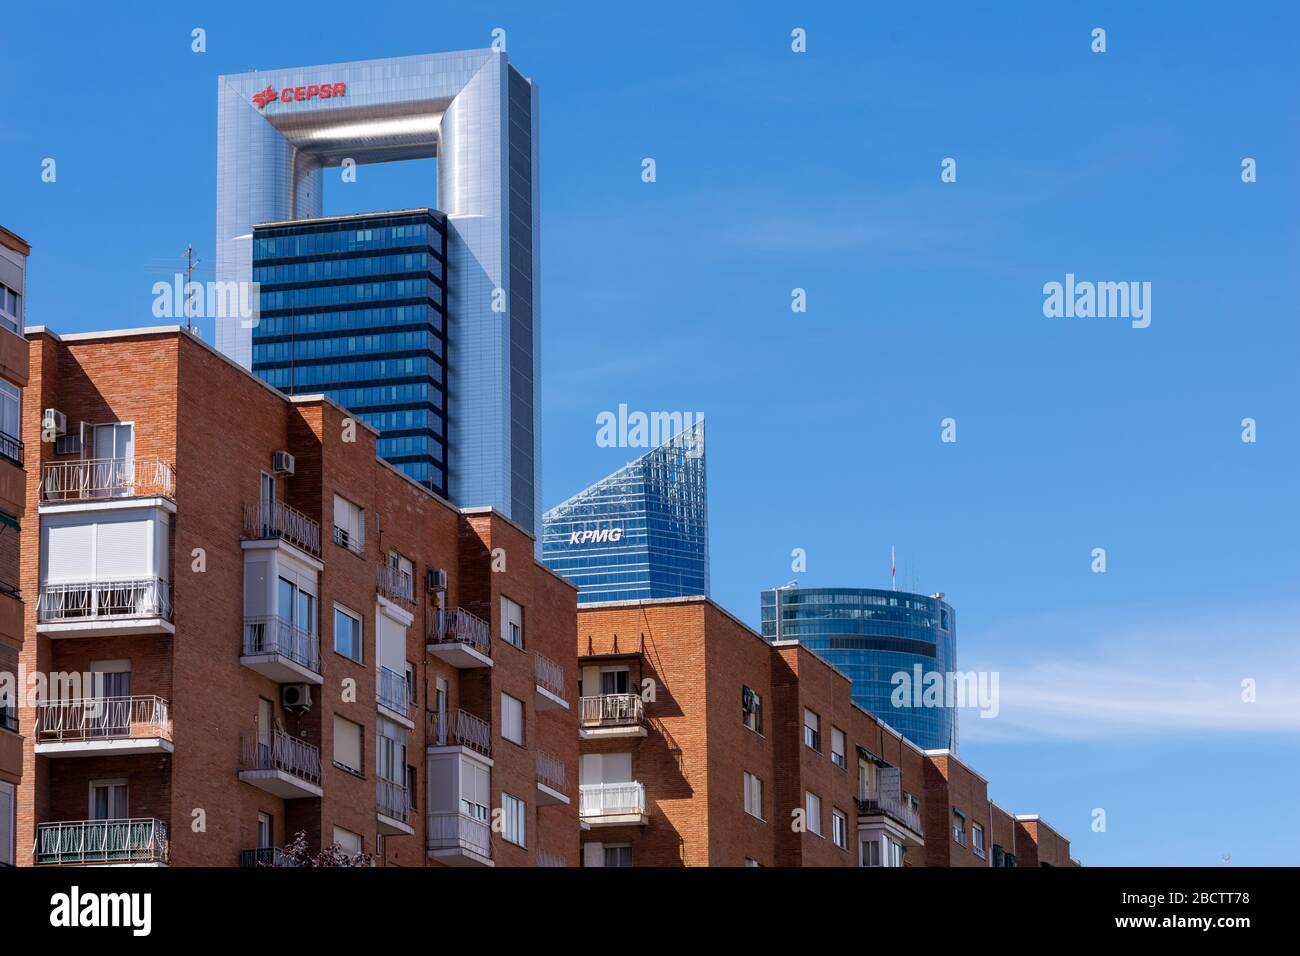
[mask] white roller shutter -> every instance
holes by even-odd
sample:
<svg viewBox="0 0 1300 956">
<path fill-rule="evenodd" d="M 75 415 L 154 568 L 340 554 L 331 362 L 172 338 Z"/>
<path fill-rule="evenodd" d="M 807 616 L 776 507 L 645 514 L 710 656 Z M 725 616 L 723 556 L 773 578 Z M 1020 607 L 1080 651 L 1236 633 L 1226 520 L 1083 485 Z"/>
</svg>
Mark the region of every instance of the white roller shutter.
<svg viewBox="0 0 1300 956">
<path fill-rule="evenodd" d="M 362 771 L 362 730 L 361 726 L 335 714 L 334 723 L 334 738 L 333 757 L 334 761 L 356 771 Z"/>
<path fill-rule="evenodd" d="M 102 521 L 96 525 L 95 577 L 100 580 L 132 579 L 150 577 L 153 572 L 152 552 L 153 522 L 146 520 Z"/>
<path fill-rule="evenodd" d="M 51 582 L 90 581 L 94 576 L 94 556 L 95 526 L 91 524 L 69 524 L 47 523 L 42 526 L 43 535 L 42 559 L 46 563 L 45 580 Z"/>
</svg>

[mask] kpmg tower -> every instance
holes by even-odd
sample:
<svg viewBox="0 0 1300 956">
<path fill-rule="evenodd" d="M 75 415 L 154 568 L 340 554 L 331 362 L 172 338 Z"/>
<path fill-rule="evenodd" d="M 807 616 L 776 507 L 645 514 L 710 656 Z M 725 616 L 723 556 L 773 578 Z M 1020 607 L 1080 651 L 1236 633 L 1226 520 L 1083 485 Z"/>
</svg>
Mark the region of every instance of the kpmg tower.
<svg viewBox="0 0 1300 956">
<path fill-rule="evenodd" d="M 217 281 L 252 281 L 256 235 L 258 280 L 271 279 L 260 305 L 274 321 L 218 319 L 216 344 L 223 352 L 286 391 L 330 394 L 381 431 L 381 453 L 458 505 L 490 505 L 533 532 L 540 513 L 539 448 L 538 103 L 536 87 L 509 64 L 503 51 L 479 50 L 222 75 L 218 82 Z M 324 178 L 365 164 L 437 157 L 436 210 L 412 196 L 414 209 L 330 219 L 322 209 Z"/>
<path fill-rule="evenodd" d="M 707 500 L 703 419 L 545 513 L 543 517 L 542 562 L 579 588 L 578 603 L 707 595 L 709 587 Z"/>
<path fill-rule="evenodd" d="M 946 675 L 955 670 L 956 614 L 940 593 L 930 596 L 892 590 L 849 588 L 801 588 L 788 586 L 760 592 L 762 636 L 769 641 L 792 640 L 804 645 L 851 678 L 853 701 L 925 749 L 958 749 L 957 710 L 941 702 L 939 706 L 894 706 L 895 674 L 904 673 L 911 682 L 919 666 L 922 674 L 936 672 Z"/>
</svg>

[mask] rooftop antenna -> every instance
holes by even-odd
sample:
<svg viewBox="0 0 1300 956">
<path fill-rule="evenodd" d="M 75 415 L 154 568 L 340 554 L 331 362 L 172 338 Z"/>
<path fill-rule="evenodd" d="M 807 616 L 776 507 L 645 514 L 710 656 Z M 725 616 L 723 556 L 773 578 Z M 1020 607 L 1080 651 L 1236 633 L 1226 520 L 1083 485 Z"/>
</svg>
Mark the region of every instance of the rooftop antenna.
<svg viewBox="0 0 1300 956">
<path fill-rule="evenodd" d="M 193 286 L 192 279 L 194 268 L 199 260 L 194 260 L 192 245 L 187 244 L 185 252 L 186 260 L 185 307 L 186 329 L 190 334 L 194 334 L 194 330 L 192 318 L 193 292 Z"/>
</svg>

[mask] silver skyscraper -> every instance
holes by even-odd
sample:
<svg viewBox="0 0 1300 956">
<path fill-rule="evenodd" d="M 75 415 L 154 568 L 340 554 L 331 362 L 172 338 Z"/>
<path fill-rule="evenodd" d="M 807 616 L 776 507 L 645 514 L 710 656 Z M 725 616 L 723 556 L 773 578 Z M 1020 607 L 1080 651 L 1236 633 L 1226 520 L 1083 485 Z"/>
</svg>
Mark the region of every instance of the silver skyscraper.
<svg viewBox="0 0 1300 956">
<path fill-rule="evenodd" d="M 437 208 L 447 215 L 447 453 L 449 496 L 458 505 L 490 505 L 534 532 L 540 511 L 539 344 L 538 97 L 536 87 L 509 64 L 504 51 L 479 50 L 252 72 L 218 78 L 217 281 L 250 281 L 253 224 L 321 217 L 324 171 L 352 162 L 358 165 L 437 157 Z M 217 347 L 248 368 L 252 360 L 250 323 L 236 319 L 217 320 Z M 410 196 L 407 206 L 429 205 L 425 196 Z"/>
</svg>

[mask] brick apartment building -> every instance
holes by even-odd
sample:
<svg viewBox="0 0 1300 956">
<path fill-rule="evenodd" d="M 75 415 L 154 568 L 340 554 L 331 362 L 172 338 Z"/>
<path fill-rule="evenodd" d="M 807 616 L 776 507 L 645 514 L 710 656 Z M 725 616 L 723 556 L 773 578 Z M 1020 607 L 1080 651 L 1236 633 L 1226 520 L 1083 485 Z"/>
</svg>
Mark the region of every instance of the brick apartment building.
<svg viewBox="0 0 1300 956">
<path fill-rule="evenodd" d="M 286 398 L 186 332 L 172 327 L 60 336 L 37 327 L 27 331 L 30 351 L 0 350 L 5 376 L 31 362 L 21 415 L 30 436 L 47 416 L 58 424 L 30 463 L 16 506 L 33 518 L 23 523 L 21 586 L 28 596 L 20 661 L 28 673 L 66 675 L 35 704 L 24 703 L 16 842 L 19 865 L 150 864 L 225 866 L 286 863 L 282 846 L 301 831 L 310 846 L 373 854 L 379 865 L 578 865 L 579 820 L 574 588 L 535 561 L 533 537 L 491 509 L 456 509 L 375 456 L 376 433 L 321 396 Z M 12 479 L 0 464 L 0 495 Z M 0 762 L 15 749 L 5 734 Z"/>
<path fill-rule="evenodd" d="M 1070 864 L 1068 841 L 1033 817 L 1013 817 L 989 801 L 986 781 L 946 751 L 923 751 L 852 702 L 847 677 L 796 642 L 770 643 L 705 597 L 583 605 L 578 614 L 577 647 L 580 679 L 582 863 L 586 866 L 997 866 Z M 1050 857 L 1036 850 L 1050 841 Z"/>
<path fill-rule="evenodd" d="M 21 394 L 28 377 L 28 345 L 21 335 L 28 243 L 0 226 L 0 674 L 16 675 L 23 636 L 23 607 L 19 578 L 20 528 L 25 509 L 26 487 L 21 421 Z M 22 770 L 22 741 L 16 700 L 0 699 L 0 866 L 14 866 L 17 856 L 15 839 L 17 790 Z M 7 692 L 0 684 L 0 696 Z"/>
</svg>

